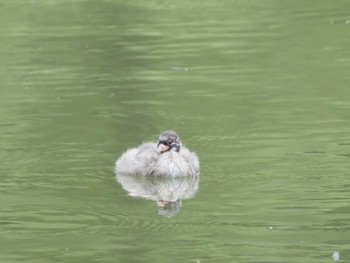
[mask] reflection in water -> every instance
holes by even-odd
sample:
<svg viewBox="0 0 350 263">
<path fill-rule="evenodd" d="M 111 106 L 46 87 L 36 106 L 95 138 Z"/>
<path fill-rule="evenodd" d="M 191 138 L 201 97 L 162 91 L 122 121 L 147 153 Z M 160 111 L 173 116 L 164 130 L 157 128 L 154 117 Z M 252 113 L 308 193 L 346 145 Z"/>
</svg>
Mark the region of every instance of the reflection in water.
<svg viewBox="0 0 350 263">
<path fill-rule="evenodd" d="M 158 213 L 163 216 L 168 217 L 174 217 L 180 209 L 182 205 L 182 200 L 192 198 L 198 190 L 199 180 L 199 176 L 180 176 L 176 177 L 160 176 L 138 176 L 117 174 L 117 180 L 122 186 L 124 190 L 128 192 L 130 196 L 143 198 L 156 201 L 158 208 Z"/>
</svg>

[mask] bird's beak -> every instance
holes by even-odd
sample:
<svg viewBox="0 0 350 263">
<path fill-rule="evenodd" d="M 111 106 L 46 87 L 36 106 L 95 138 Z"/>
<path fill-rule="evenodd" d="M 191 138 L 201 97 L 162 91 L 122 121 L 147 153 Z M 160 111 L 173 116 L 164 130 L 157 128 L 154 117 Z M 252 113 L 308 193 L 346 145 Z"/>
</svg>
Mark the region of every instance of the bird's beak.
<svg viewBox="0 0 350 263">
<path fill-rule="evenodd" d="M 159 152 L 162 153 L 163 153 L 169 150 L 169 146 L 162 144 L 161 143 L 158 147 Z"/>
</svg>

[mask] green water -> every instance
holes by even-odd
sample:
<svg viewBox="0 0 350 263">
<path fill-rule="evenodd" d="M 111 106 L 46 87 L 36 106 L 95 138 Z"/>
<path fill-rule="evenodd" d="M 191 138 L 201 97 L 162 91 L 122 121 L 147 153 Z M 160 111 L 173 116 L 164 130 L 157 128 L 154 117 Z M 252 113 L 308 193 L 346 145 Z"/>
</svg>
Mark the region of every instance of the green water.
<svg viewBox="0 0 350 263">
<path fill-rule="evenodd" d="M 4 1 L 0 3 L 0 175 L 0 262 L 275 262 L 333 262 L 332 253 L 339 250 L 341 263 L 350 261 L 350 162 L 350 47 L 350 1 L 288 1 L 284 0 L 192 1 L 98 1 L 68 0 Z M 130 196 L 116 181 L 113 173 L 115 160 L 128 148 L 158 137 L 159 131 L 172 128 L 178 132 L 186 146 L 197 153 L 201 162 L 201 174 L 196 195 L 183 201 L 175 217 L 169 218 L 159 215 L 156 201 Z"/>
</svg>

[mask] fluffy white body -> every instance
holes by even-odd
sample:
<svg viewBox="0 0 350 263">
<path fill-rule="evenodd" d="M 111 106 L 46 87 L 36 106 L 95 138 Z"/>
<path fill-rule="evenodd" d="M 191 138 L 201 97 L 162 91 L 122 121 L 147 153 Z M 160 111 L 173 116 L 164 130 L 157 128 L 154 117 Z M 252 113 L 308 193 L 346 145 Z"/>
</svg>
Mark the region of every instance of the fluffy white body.
<svg viewBox="0 0 350 263">
<path fill-rule="evenodd" d="M 164 135 L 162 132 L 158 143 L 152 142 L 145 143 L 138 147 L 127 150 L 116 162 L 116 173 L 122 175 L 130 175 L 147 176 L 151 175 L 160 176 L 186 176 L 190 175 L 194 176 L 199 174 L 199 160 L 195 153 L 192 152 L 182 145 L 178 137 L 177 138 L 177 145 L 173 141 L 169 142 L 169 147 L 165 147 Z M 171 132 L 177 136 L 173 131 L 166 131 L 167 135 Z"/>
</svg>

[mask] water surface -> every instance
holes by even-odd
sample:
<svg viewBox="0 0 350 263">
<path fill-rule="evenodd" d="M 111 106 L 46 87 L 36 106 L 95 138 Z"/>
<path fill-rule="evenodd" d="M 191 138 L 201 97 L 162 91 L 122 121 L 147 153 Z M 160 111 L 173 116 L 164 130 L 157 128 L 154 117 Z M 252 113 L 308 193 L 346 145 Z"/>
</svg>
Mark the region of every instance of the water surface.
<svg viewBox="0 0 350 263">
<path fill-rule="evenodd" d="M 0 256 L 3 262 L 333 262 L 333 251 L 339 251 L 340 261 L 349 261 L 350 201 L 349 163 L 350 153 L 349 51 L 350 5 L 347 1 L 175 1 L 21 1 L 1 2 L 0 21 L 2 36 L 0 43 L 0 162 L 1 237 Z M 128 148 L 149 140 L 156 140 L 160 131 L 171 128 L 178 132 L 186 146 L 198 154 L 201 161 L 201 173 L 198 191 L 194 197 L 184 200 L 176 216 L 170 218 L 159 215 L 156 202 L 139 197 L 130 197 L 114 177 L 114 161 Z"/>
</svg>

